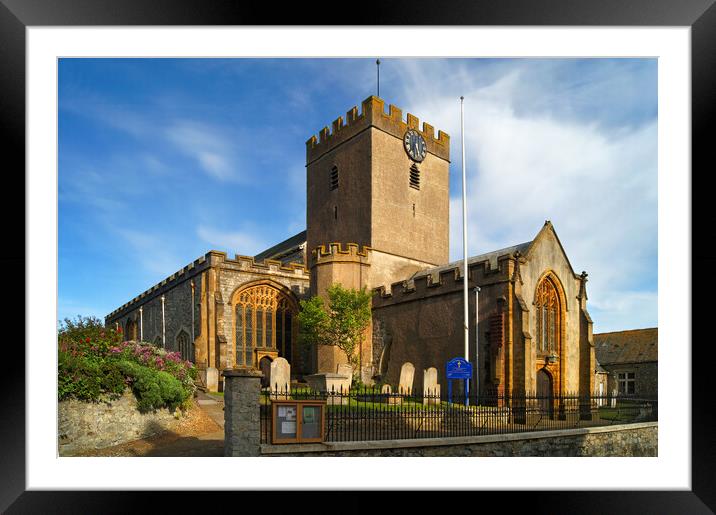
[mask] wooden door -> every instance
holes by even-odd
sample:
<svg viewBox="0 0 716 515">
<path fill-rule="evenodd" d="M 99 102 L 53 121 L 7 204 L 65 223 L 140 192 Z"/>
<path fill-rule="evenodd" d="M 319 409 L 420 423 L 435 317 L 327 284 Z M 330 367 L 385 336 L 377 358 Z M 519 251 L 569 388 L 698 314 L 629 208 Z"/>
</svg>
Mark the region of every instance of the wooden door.
<svg viewBox="0 0 716 515">
<path fill-rule="evenodd" d="M 540 369 L 537 373 L 537 390 L 538 404 L 542 415 L 549 418 L 553 418 L 553 394 L 552 381 L 551 377 L 544 369 Z"/>
</svg>

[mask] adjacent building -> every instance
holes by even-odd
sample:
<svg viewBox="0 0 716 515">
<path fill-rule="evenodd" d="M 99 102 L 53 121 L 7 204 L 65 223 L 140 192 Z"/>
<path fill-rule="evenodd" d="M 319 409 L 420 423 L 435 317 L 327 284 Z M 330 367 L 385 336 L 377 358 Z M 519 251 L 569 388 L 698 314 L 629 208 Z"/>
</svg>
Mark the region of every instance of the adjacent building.
<svg viewBox="0 0 716 515">
<path fill-rule="evenodd" d="M 599 364 L 608 372 L 607 389 L 610 394 L 631 395 L 639 397 L 656 399 L 658 394 L 658 328 L 653 328 L 594 334 L 596 356 Z"/>
</svg>

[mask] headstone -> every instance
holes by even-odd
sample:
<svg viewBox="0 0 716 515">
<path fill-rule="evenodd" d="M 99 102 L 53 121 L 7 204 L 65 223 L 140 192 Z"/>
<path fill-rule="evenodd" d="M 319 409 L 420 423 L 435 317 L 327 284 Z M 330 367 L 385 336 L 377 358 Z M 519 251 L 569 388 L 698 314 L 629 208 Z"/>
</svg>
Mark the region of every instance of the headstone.
<svg viewBox="0 0 716 515">
<path fill-rule="evenodd" d="M 437 376 L 437 370 L 435 367 L 431 367 L 424 371 L 423 392 L 423 404 L 440 404 L 440 387 Z"/>
<path fill-rule="evenodd" d="M 345 380 L 345 376 L 331 373 L 316 373 L 318 374 L 306 375 L 304 378 L 308 384 L 310 389 L 315 392 L 319 392 L 327 394 L 327 404 L 349 404 L 349 394 L 346 389 Z"/>
<path fill-rule="evenodd" d="M 269 385 L 271 393 L 277 393 L 286 394 L 290 393 L 290 365 L 286 359 L 278 356 L 270 365 L 270 374 Z"/>
<path fill-rule="evenodd" d="M 391 385 L 386 384 L 381 387 L 381 394 L 383 398 L 383 402 L 390 404 L 398 404 L 402 401 L 401 397 L 393 394 Z"/>
<path fill-rule="evenodd" d="M 352 385 L 353 374 L 354 372 L 353 367 L 349 364 L 342 364 L 337 366 L 337 374 L 340 375 L 345 376 L 348 378 L 344 386 L 344 390 L 349 390 Z"/>
<path fill-rule="evenodd" d="M 408 395 L 412 392 L 414 375 L 415 368 L 413 364 L 409 362 L 407 362 L 402 365 L 401 369 L 399 385 L 398 389 L 398 393 L 402 395 Z"/>
</svg>

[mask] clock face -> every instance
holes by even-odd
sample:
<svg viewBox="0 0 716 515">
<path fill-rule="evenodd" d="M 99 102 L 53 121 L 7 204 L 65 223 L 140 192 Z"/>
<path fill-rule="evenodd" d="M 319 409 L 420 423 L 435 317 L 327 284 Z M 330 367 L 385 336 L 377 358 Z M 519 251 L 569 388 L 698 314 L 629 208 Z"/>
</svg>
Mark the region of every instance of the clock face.
<svg viewBox="0 0 716 515">
<path fill-rule="evenodd" d="M 423 138 L 417 131 L 410 129 L 405 133 L 404 140 L 404 148 L 411 159 L 417 162 L 423 161 L 426 156 L 427 149 L 425 140 Z"/>
</svg>

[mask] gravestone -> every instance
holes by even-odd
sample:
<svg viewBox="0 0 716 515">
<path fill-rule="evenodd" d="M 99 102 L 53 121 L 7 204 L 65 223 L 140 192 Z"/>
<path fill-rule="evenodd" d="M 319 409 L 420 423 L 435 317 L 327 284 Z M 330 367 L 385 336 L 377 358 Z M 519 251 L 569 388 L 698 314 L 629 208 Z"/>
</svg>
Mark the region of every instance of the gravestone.
<svg viewBox="0 0 716 515">
<path fill-rule="evenodd" d="M 398 404 L 402 402 L 401 396 L 393 395 L 391 385 L 386 384 L 381 387 L 381 394 L 383 398 L 383 402 L 390 404 Z"/>
<path fill-rule="evenodd" d="M 423 397 L 423 404 L 440 404 L 440 387 L 437 376 L 437 368 L 431 367 L 424 371 L 423 390 L 424 399 Z"/>
<path fill-rule="evenodd" d="M 286 359 L 278 356 L 270 365 L 270 373 L 269 386 L 272 393 L 277 393 L 288 394 L 290 391 L 290 365 Z"/>
<path fill-rule="evenodd" d="M 337 374 L 343 376 L 348 377 L 343 386 L 343 391 L 347 391 L 351 389 L 353 376 L 354 371 L 352 366 L 349 364 L 342 364 L 337 366 Z"/>
<path fill-rule="evenodd" d="M 415 368 L 413 364 L 409 362 L 407 362 L 402 365 L 401 369 L 399 385 L 398 389 L 398 393 L 402 395 L 408 395 L 412 392 L 414 375 Z"/>
</svg>

